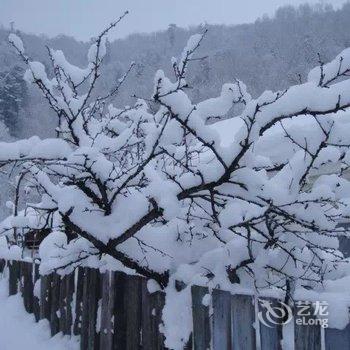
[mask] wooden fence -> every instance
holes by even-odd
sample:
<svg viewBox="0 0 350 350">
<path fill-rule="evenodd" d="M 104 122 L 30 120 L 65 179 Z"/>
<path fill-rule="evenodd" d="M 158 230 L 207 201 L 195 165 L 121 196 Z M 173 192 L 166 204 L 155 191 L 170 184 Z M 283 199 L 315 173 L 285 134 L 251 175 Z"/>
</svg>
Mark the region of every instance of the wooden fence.
<svg viewBox="0 0 350 350">
<path fill-rule="evenodd" d="M 90 268 L 79 268 L 71 274 L 63 276 L 56 274 L 39 276 L 38 265 L 26 262 L 12 261 L 0 261 L 0 271 L 7 270 L 9 283 L 9 295 L 22 294 L 25 309 L 34 315 L 37 320 L 48 319 L 52 335 L 62 332 L 63 334 L 80 336 L 81 350 L 134 350 L 138 349 L 153 350 L 164 349 L 164 337 L 158 328 L 161 324 L 164 296 L 163 292 L 148 293 L 147 282 L 143 277 L 129 276 L 120 272 L 108 272 L 101 274 L 98 270 Z M 209 293 L 206 287 L 192 286 L 193 333 L 186 349 L 203 350 L 207 349 L 220 350 L 230 349 L 237 350 L 273 350 L 281 349 L 282 328 L 278 325 L 266 325 L 258 322 L 256 315 L 258 310 L 254 303 L 254 297 L 243 295 L 234 295 L 217 289 L 212 292 L 210 305 L 204 305 L 203 297 Z M 326 350 L 343 350 L 350 349 L 350 326 L 342 330 L 328 328 L 321 332 L 321 326 L 299 326 L 295 324 L 294 328 L 295 340 L 295 350 L 320 350 L 322 342 Z M 277 299 L 271 302 L 278 303 Z"/>
</svg>

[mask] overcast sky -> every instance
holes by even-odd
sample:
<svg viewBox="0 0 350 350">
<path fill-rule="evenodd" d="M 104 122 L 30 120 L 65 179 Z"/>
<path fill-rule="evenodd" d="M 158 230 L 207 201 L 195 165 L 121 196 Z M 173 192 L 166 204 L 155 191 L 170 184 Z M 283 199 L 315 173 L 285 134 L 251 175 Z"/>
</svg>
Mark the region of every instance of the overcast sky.
<svg viewBox="0 0 350 350">
<path fill-rule="evenodd" d="M 81 40 L 87 40 L 96 34 L 107 24 L 126 10 L 130 10 L 130 16 L 119 26 L 118 31 L 114 33 L 114 37 L 122 37 L 135 32 L 148 32 L 167 28 L 169 23 L 174 23 L 181 27 L 205 22 L 210 23 L 219 23 L 234 24 L 251 22 L 264 14 L 273 14 L 274 10 L 280 6 L 288 4 L 298 5 L 307 2 L 312 3 L 323 2 L 319 0 L 179 0 L 0 0 L 0 23 L 8 27 L 10 22 L 14 21 L 17 29 L 33 33 L 44 33 L 50 36 L 54 36 L 61 33 L 73 36 Z M 347 0 L 328 0 L 334 6 L 339 6 Z"/>
</svg>

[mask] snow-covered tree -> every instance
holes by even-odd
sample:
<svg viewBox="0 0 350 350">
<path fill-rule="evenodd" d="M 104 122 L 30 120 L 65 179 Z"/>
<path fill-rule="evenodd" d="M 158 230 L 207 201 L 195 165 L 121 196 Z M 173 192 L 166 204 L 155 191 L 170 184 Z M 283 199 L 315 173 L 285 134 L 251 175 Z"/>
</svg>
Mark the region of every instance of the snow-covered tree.
<svg viewBox="0 0 350 350">
<path fill-rule="evenodd" d="M 346 50 L 328 64 L 321 64 L 310 72 L 307 82 L 279 92 L 267 91 L 256 99 L 252 99 L 243 83 L 237 80 L 223 85 L 220 96 L 193 104 L 186 91 L 190 87 L 185 80 L 189 69 L 198 59 L 195 54 L 206 33 L 193 35 L 189 40 L 180 58 L 172 60 L 174 78 L 170 79 L 160 69 L 155 75 L 152 96 L 135 97 L 135 104 L 121 109 L 110 104 L 127 78 L 130 70 L 106 94 L 95 94 L 106 49 L 106 35 L 122 20 L 123 16 L 99 35 L 88 51 L 88 67 L 80 68 L 68 63 L 62 51 L 48 49 L 54 75 L 48 76 L 43 65 L 27 57 L 21 40 L 12 33 L 9 39 L 28 67 L 24 78 L 38 87 L 57 116 L 57 139 L 41 139 L 35 137 L 0 145 L 0 161 L 3 169 L 14 164 L 21 171 L 18 186 L 26 186 L 36 190 L 41 197 L 37 203 L 31 202 L 2 223 L 2 231 L 10 237 L 16 227 L 24 231 L 36 228 L 53 230 L 40 246 L 41 271 L 70 268 L 82 264 L 114 264 L 114 268 L 132 271 L 156 281 L 164 288 L 178 278 L 186 284 L 205 283 L 226 288 L 235 284 L 255 288 L 277 287 L 289 292 L 292 287 L 317 288 L 326 279 L 336 279 L 345 261 L 338 249 L 338 238 L 348 233 L 337 225 L 349 215 L 350 184 L 346 177 L 350 156 L 349 112 L 350 106 L 350 50 Z M 241 115 L 231 115 L 235 105 L 243 106 Z"/>
<path fill-rule="evenodd" d="M 0 120 L 6 125 L 9 130 L 11 135 L 15 136 L 18 129 L 19 115 L 25 104 L 27 95 L 27 88 L 24 80 L 23 79 L 23 68 L 16 65 L 9 70 L 5 70 L 0 72 Z"/>
</svg>

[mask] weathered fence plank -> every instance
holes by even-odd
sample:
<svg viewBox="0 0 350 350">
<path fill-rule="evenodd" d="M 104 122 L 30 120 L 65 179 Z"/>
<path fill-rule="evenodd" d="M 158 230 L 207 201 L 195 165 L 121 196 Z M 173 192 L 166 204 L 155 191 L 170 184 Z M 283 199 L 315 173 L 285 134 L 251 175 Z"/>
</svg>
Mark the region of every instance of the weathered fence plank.
<svg viewBox="0 0 350 350">
<path fill-rule="evenodd" d="M 59 331 L 61 332 L 65 332 L 66 328 L 66 280 L 66 276 L 62 276 L 60 285 L 59 296 L 59 302 L 58 300 L 59 308 Z"/>
<path fill-rule="evenodd" d="M 51 283 L 53 276 L 52 274 L 48 275 L 41 276 L 40 295 L 40 319 L 45 319 L 50 320 L 51 306 L 51 296 L 52 294 Z"/>
<path fill-rule="evenodd" d="M 201 350 L 210 348 L 210 342 L 211 338 L 210 331 L 209 306 L 203 304 L 203 299 L 205 295 L 209 293 L 208 288 L 197 286 L 192 286 L 191 290 L 192 298 L 193 329 L 193 333 L 192 337 L 194 350 Z"/>
<path fill-rule="evenodd" d="M 13 261 L 9 261 L 9 296 L 17 294 L 19 289 L 20 271 L 20 263 L 19 261 L 11 260 Z"/>
<path fill-rule="evenodd" d="M 147 281 L 143 279 L 142 284 L 142 348 L 145 349 L 149 349 L 160 350 L 165 349 L 164 344 L 164 335 L 160 332 L 159 327 L 162 322 L 162 311 L 164 306 L 165 300 L 164 292 L 158 291 L 151 294 L 148 290 L 147 285 Z"/>
<path fill-rule="evenodd" d="M 300 315 L 296 312 L 299 308 L 295 308 L 295 312 L 294 318 L 295 322 L 294 328 L 295 332 L 294 331 L 295 341 L 295 350 L 321 350 L 321 327 L 316 323 L 317 317 L 313 315 L 308 316 Z M 305 321 L 305 324 L 299 324 L 299 320 Z M 316 324 L 311 324 L 310 320 L 314 320 Z"/>
<path fill-rule="evenodd" d="M 24 299 L 23 282 L 24 278 L 23 277 L 23 273 L 25 269 L 23 266 L 24 262 L 23 261 L 19 261 L 19 273 L 18 288 L 18 292 L 20 292 L 22 297 L 23 303 L 23 304 L 25 303 Z"/>
<path fill-rule="evenodd" d="M 81 350 L 94 350 L 98 348 L 99 341 L 98 337 L 98 333 L 96 331 L 96 324 L 97 318 L 98 304 L 100 289 L 99 270 L 90 268 L 85 268 L 84 271 L 83 296 L 82 305 L 81 340 Z"/>
<path fill-rule="evenodd" d="M 213 350 L 230 350 L 232 345 L 231 334 L 231 294 L 228 292 L 215 289 L 212 294 L 213 316 Z"/>
<path fill-rule="evenodd" d="M 71 335 L 72 321 L 72 315 L 71 304 L 73 296 L 74 288 L 74 273 L 66 275 L 62 277 L 60 285 L 59 306 L 60 317 L 59 320 L 59 328 L 62 333 L 67 335 Z"/>
<path fill-rule="evenodd" d="M 6 265 L 6 260 L 2 259 L 0 259 L 0 273 L 3 273 Z"/>
<path fill-rule="evenodd" d="M 56 273 L 54 273 L 52 278 L 51 285 L 51 304 L 50 317 L 51 335 L 53 336 L 59 332 L 60 331 L 59 322 L 59 302 L 60 288 L 61 276 Z"/>
<path fill-rule="evenodd" d="M 39 272 L 39 265 L 35 263 L 33 263 L 33 271 L 32 269 L 33 277 L 33 286 L 34 290 L 33 291 L 33 310 L 35 318 L 37 322 L 40 320 L 40 290 L 36 289 L 36 286 L 41 286 L 41 280 Z M 38 281 L 39 285 L 36 284 Z"/>
<path fill-rule="evenodd" d="M 114 327 L 113 350 L 121 350 L 126 349 L 126 313 L 124 301 L 125 294 L 125 287 L 127 276 L 123 273 L 115 272 L 114 285 L 114 292 L 115 290 L 114 299 L 114 309 L 113 313 L 114 317 Z"/>
<path fill-rule="evenodd" d="M 86 350 L 88 347 L 89 327 L 88 329 L 89 323 L 89 306 L 88 308 L 89 300 L 90 277 L 89 269 L 84 267 L 83 272 L 83 281 L 82 306 L 82 312 L 81 317 L 80 334 L 81 338 L 80 345 L 80 349 L 82 350 Z"/>
<path fill-rule="evenodd" d="M 261 321 L 260 324 L 260 332 L 261 350 L 281 350 L 281 338 L 282 334 L 280 325 L 276 323 L 269 323 L 267 319 L 264 317 L 266 310 L 263 306 L 263 299 L 259 300 L 259 312 L 261 316 L 267 321 L 268 325 L 264 325 Z M 264 302 L 268 302 L 271 303 L 271 307 L 280 307 L 278 300 L 269 298 L 270 299 L 264 299 Z"/>
<path fill-rule="evenodd" d="M 74 296 L 75 300 L 75 315 L 73 329 L 73 334 L 77 336 L 81 334 L 82 311 L 83 296 L 84 282 L 84 268 L 80 267 L 79 267 L 76 274 L 76 278 L 73 282 L 75 286 L 75 292 Z"/>
<path fill-rule="evenodd" d="M 254 324 L 255 320 L 255 310 L 252 297 L 243 295 L 233 295 L 231 301 L 232 336 L 232 348 L 235 350 L 256 350 L 256 340 Z"/>
<path fill-rule="evenodd" d="M 106 271 L 102 277 L 102 284 L 101 299 L 102 297 L 101 306 L 101 317 L 100 340 L 100 350 L 113 350 L 113 319 L 114 297 L 113 289 L 114 283 L 114 279 L 115 275 L 114 272 Z"/>
<path fill-rule="evenodd" d="M 33 268 L 32 263 L 26 262 L 21 262 L 20 266 L 21 280 L 21 289 L 24 305 L 25 308 L 28 313 L 33 313 L 33 302 L 34 298 L 33 291 L 34 293 L 33 274 Z"/>
<path fill-rule="evenodd" d="M 72 334 L 73 322 L 73 313 L 72 306 L 75 288 L 75 272 L 73 272 L 66 276 L 66 284 L 67 282 L 66 291 L 66 328 L 64 332 L 64 334 L 70 335 Z"/>
<path fill-rule="evenodd" d="M 135 350 L 140 348 L 141 342 L 141 327 L 142 311 L 141 302 L 142 292 L 141 277 L 135 276 L 130 276 L 126 280 L 125 288 L 127 292 L 124 295 L 124 301 L 126 313 L 126 350 Z"/>
<path fill-rule="evenodd" d="M 342 330 L 327 328 L 325 330 L 325 350 L 341 350 L 350 349 L 350 324 L 348 324 L 346 328 Z"/>
<path fill-rule="evenodd" d="M 97 348 L 99 343 L 99 335 L 97 332 L 96 327 L 97 319 L 98 305 L 100 297 L 100 275 L 99 270 L 95 269 L 90 269 L 90 274 L 89 301 L 89 337 L 88 346 L 87 350 L 93 350 Z"/>
</svg>

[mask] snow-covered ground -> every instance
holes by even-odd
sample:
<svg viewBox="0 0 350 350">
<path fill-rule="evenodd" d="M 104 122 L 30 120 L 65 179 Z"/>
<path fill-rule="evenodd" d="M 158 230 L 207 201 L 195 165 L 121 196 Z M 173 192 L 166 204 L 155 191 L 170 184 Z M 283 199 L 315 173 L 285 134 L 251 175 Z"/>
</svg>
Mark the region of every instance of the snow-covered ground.
<svg viewBox="0 0 350 350">
<path fill-rule="evenodd" d="M 78 350 L 79 346 L 77 339 L 64 337 L 60 333 L 51 339 L 49 325 L 47 321 L 43 320 L 38 323 L 35 322 L 33 315 L 26 313 L 20 295 L 7 297 L 8 287 L 7 280 L 4 278 L 0 280 L 0 349 L 3 350 L 62 350 Z"/>
</svg>

